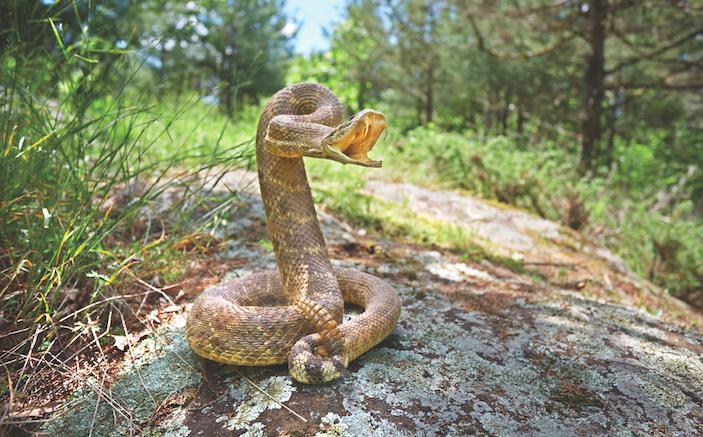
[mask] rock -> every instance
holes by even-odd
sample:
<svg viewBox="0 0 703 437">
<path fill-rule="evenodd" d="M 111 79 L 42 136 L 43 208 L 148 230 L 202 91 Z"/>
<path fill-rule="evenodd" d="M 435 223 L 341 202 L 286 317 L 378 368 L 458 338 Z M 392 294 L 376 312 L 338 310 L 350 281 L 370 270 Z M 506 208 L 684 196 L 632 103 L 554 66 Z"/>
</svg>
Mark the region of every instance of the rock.
<svg viewBox="0 0 703 437">
<path fill-rule="evenodd" d="M 323 386 L 304 386 L 289 378 L 286 366 L 251 368 L 201 364 L 185 342 L 180 314 L 136 346 L 109 387 L 92 380 L 68 402 L 66 411 L 56 416 L 43 430 L 53 435 L 123 435 L 130 432 L 146 435 L 182 436 L 279 435 L 355 436 L 452 435 L 565 435 L 584 434 L 695 435 L 703 428 L 703 336 L 629 306 L 615 304 L 485 261 L 468 261 L 443 251 L 428 251 L 400 243 L 384 242 L 384 252 L 396 256 L 360 256 L 333 262 L 382 275 L 400 294 L 404 307 L 396 330 L 381 344 L 352 363 L 342 380 Z M 271 251 L 241 239 L 239 249 L 223 252 L 243 262 L 230 276 L 239 276 L 271 265 Z M 334 244 L 348 244 L 359 234 L 330 218 L 323 220 L 324 232 L 340 232 Z M 255 226 L 256 218 L 239 221 L 244 226 Z M 231 234 L 248 235 L 249 229 L 231 230 Z M 237 211 L 258 211 L 259 205 Z"/>
<path fill-rule="evenodd" d="M 596 245 L 585 236 L 558 224 L 513 207 L 450 191 L 424 188 L 407 183 L 394 183 L 382 180 L 371 180 L 365 186 L 366 193 L 383 201 L 397 203 L 417 216 L 445 223 L 461 228 L 471 235 L 473 243 L 483 248 L 487 253 L 512 260 L 544 278 L 552 286 L 580 290 L 585 294 L 618 302 L 626 305 L 648 308 L 661 307 L 667 314 L 690 323 L 703 323 L 701 314 L 692 312 L 682 301 L 666 298 L 664 291 L 636 275 L 621 258 L 607 249 Z M 457 278 L 462 275 L 456 271 L 459 266 L 435 266 L 437 273 L 442 269 L 448 278 Z"/>
<path fill-rule="evenodd" d="M 693 434 L 703 426 L 703 337 L 662 322 L 642 312 L 625 307 L 597 302 L 564 290 L 538 295 L 462 287 L 457 301 L 446 297 L 436 276 L 428 270 L 420 273 L 417 280 L 390 279 L 403 298 L 403 313 L 397 329 L 384 343 L 352 363 L 344 379 L 326 386 L 303 386 L 289 378 L 285 366 L 262 368 L 231 368 L 216 365 L 205 383 L 201 378 L 196 358 L 185 343 L 182 330 L 167 326 L 139 346 L 134 362 L 126 366 L 108 392 L 144 431 L 178 435 L 229 435 L 233 432 L 254 435 L 289 433 L 328 435 L 459 435 L 481 433 L 505 435 L 638 433 Z M 118 415 L 114 429 L 112 408 L 103 400 L 96 410 L 96 391 L 85 391 L 76 396 L 77 409 L 56 420 L 47 431 L 86 436 L 95 410 L 98 435 L 119 435 L 136 428 Z M 149 419 L 167 400 L 194 389 L 198 391 L 189 403 L 169 406 L 170 411 L 160 424 L 149 424 Z"/>
<path fill-rule="evenodd" d="M 506 250 L 522 252 L 534 249 L 538 242 L 534 239 L 535 234 L 546 239 L 557 239 L 561 237 L 560 225 L 517 209 L 500 208 L 483 200 L 462 195 L 456 192 L 431 190 L 406 183 L 392 183 L 372 180 L 367 183 L 366 190 L 372 195 L 387 201 L 404 204 L 415 213 L 426 214 L 430 211 L 433 218 L 452 223 L 459 223 L 482 238 Z"/>
<path fill-rule="evenodd" d="M 548 261 L 557 262 L 570 260 L 572 254 L 567 253 L 561 243 L 582 244 L 573 242 L 574 232 L 556 223 L 515 208 L 449 191 L 432 190 L 406 183 L 392 183 L 377 180 L 367 182 L 366 191 L 373 196 L 389 202 L 402 203 L 414 213 L 449 223 L 459 225 L 476 236 L 477 241 L 504 256 L 516 259 L 540 262 Z M 624 262 L 618 257 L 605 249 L 586 246 L 585 250 L 606 261 L 615 263 L 620 268 L 626 269 Z"/>
<path fill-rule="evenodd" d="M 468 266 L 464 263 L 452 263 L 444 259 L 438 251 L 431 251 L 429 252 L 421 252 L 416 258 L 425 264 L 428 271 L 438 277 L 453 282 L 458 282 L 471 279 L 472 278 L 484 281 L 495 281 L 494 277 L 484 271 L 473 268 Z"/>
</svg>

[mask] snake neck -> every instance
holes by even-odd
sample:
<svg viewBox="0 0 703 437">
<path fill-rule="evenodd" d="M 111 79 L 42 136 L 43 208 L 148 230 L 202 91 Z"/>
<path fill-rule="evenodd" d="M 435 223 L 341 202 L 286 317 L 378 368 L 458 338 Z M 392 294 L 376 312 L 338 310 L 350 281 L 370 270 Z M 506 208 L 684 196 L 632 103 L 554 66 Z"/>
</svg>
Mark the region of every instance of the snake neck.
<svg viewBox="0 0 703 437">
<path fill-rule="evenodd" d="M 340 319 L 343 306 L 338 284 L 328 257 L 324 238 L 322 234 L 315 209 L 302 158 L 284 158 L 276 156 L 267 151 L 263 143 L 269 121 L 277 114 L 288 114 L 307 113 L 316 102 L 305 102 L 309 105 L 302 109 L 291 102 L 291 96 L 278 93 L 267 105 L 262 114 L 257 132 L 256 155 L 260 189 L 267 218 L 268 233 L 272 243 L 286 298 L 291 303 L 303 298 L 317 302 L 333 314 L 335 319 Z"/>
</svg>

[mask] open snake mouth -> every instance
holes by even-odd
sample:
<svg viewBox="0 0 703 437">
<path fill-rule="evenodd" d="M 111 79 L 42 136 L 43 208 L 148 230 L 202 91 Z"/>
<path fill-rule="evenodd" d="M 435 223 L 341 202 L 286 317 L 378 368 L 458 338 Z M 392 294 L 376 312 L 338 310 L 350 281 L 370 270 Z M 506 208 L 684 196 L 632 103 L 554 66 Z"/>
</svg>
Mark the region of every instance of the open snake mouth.
<svg viewBox="0 0 703 437">
<path fill-rule="evenodd" d="M 348 121 L 340 126 L 331 133 L 328 138 L 330 146 L 338 150 L 350 158 L 374 166 L 380 166 L 381 162 L 373 160 L 367 154 L 374 146 L 381 133 L 386 129 L 387 125 L 384 115 L 376 111 L 367 109 L 356 114 Z"/>
</svg>

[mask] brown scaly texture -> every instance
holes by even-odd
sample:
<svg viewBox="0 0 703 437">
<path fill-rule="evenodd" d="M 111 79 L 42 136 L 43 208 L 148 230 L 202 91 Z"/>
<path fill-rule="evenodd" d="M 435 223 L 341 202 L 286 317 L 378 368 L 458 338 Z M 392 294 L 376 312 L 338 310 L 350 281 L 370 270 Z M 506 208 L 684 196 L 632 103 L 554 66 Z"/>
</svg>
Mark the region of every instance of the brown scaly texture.
<svg viewBox="0 0 703 437">
<path fill-rule="evenodd" d="M 290 86 L 276 93 L 266 106 L 260 118 L 257 133 L 257 162 L 261 192 L 267 216 L 269 233 L 277 260 L 278 270 L 258 273 L 206 290 L 195 302 L 189 314 L 186 329 L 187 341 L 198 355 L 222 363 L 238 365 L 270 365 L 288 362 L 291 375 L 302 383 L 322 383 L 338 378 L 348 363 L 376 345 L 392 332 L 400 314 L 400 300 L 392 288 L 380 279 L 354 270 L 331 267 L 312 200 L 302 156 L 315 157 L 372 167 L 380 166 L 380 162 L 373 161 L 366 156 L 385 127 L 385 118 L 373 110 L 363 110 L 347 121 L 343 122 L 343 109 L 337 98 L 326 88 L 316 84 L 305 83 Z M 364 307 L 364 313 L 346 323 L 341 324 L 344 301 Z"/>
</svg>

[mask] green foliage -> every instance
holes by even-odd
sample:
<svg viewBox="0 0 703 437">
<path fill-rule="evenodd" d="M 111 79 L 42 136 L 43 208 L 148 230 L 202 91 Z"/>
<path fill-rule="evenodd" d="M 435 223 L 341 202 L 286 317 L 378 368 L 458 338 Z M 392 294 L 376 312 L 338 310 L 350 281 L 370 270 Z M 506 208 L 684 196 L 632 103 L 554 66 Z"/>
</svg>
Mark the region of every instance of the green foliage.
<svg viewBox="0 0 703 437">
<path fill-rule="evenodd" d="M 690 200 L 660 201 L 680 184 L 680 173 L 656 155 L 663 145 L 654 140 L 651 144 L 636 144 L 618 143 L 615 148 L 616 166 L 603 177 L 579 177 L 577 162 L 568 151 L 547 143 L 522 149 L 507 137 L 492 137 L 484 140 L 471 132 L 462 134 L 445 132 L 430 128 L 417 128 L 402 135 L 394 135 L 390 145 L 381 147 L 379 152 L 396 164 L 394 176 L 419 183 L 435 182 L 469 190 L 483 197 L 526 208 L 542 216 L 591 233 L 624 258 L 635 272 L 678 294 L 703 287 L 703 226 Z M 685 192 L 677 194 L 684 199 L 688 197 Z"/>
<path fill-rule="evenodd" d="M 436 180 L 469 190 L 483 197 L 530 209 L 545 217 L 558 220 L 560 216 L 555 209 L 559 193 L 563 190 L 567 182 L 576 178 L 575 169 L 569 165 L 569 152 L 553 146 L 531 149 L 518 149 L 513 141 L 506 137 L 491 137 L 485 140 L 470 131 L 463 134 L 440 131 L 434 128 L 424 128 L 420 127 L 394 139 L 387 152 L 391 161 L 402 164 L 395 172 L 415 175 L 424 179 L 428 174 L 435 175 Z"/>
<path fill-rule="evenodd" d="M 261 109 L 258 105 L 247 105 L 241 108 L 236 119 L 229 118 L 220 113 L 217 106 L 208 99 L 204 99 L 193 93 L 164 96 L 160 102 L 140 101 L 136 93 L 129 91 L 127 95 L 127 101 L 134 102 L 142 109 L 135 116 L 135 125 L 150 127 L 140 134 L 139 142 L 148 146 L 148 150 L 142 158 L 152 164 L 161 166 L 175 160 L 181 165 L 196 167 L 209 162 L 217 156 L 226 164 L 232 159 L 239 159 L 243 153 L 247 159 L 252 158 L 254 153 L 253 141 L 256 125 Z M 130 127 L 127 123 L 121 122 L 117 124 L 117 133 L 126 134 Z M 233 156 L 227 156 L 226 150 L 236 148 L 240 144 L 247 146 Z"/>
<path fill-rule="evenodd" d="M 369 102 L 378 100 L 379 96 L 376 92 L 383 71 L 385 43 L 376 35 L 372 35 L 373 32 L 384 32 L 380 18 L 375 14 L 369 12 L 374 10 L 373 2 L 362 1 L 350 3 L 347 19 L 337 25 L 331 37 L 331 45 L 329 51 L 322 53 L 314 53 L 307 57 L 296 57 L 288 72 L 287 83 L 294 83 L 304 81 L 312 81 L 324 84 L 337 95 L 345 106 L 355 112 L 366 108 Z"/>
<path fill-rule="evenodd" d="M 338 96 L 340 100 L 347 108 L 354 107 L 358 94 L 357 89 L 349 85 L 344 75 L 343 69 L 339 66 L 332 51 L 325 53 L 314 53 L 307 57 L 297 56 L 292 62 L 288 71 L 286 79 L 286 83 L 290 84 L 302 82 L 313 82 L 324 84 Z"/>
<path fill-rule="evenodd" d="M 246 102 L 256 102 L 260 96 L 272 94 L 283 85 L 287 64 L 292 52 L 290 45 L 292 35 L 283 31 L 288 19 L 284 12 L 284 2 L 280 0 L 210 0 L 198 2 L 149 1 L 139 3 L 134 7 L 138 12 L 133 15 L 139 16 L 138 39 L 132 43 L 140 49 L 140 56 L 146 56 L 145 60 L 163 85 L 162 90 L 207 92 L 214 88 L 221 107 L 227 115 L 231 115 Z"/>
<path fill-rule="evenodd" d="M 606 198 L 602 199 L 590 199 L 593 223 L 601 227 L 603 241 L 617 252 L 636 273 L 660 285 L 676 295 L 690 293 L 703 288 L 703 248 L 703 224 L 690 215 L 691 202 L 685 202 L 678 205 L 670 213 L 665 215 L 654 213 L 642 203 L 621 199 Z"/>
<path fill-rule="evenodd" d="M 703 156 L 701 152 L 700 97 L 681 85 L 679 95 L 668 91 L 670 83 L 690 83 L 691 61 L 669 76 L 666 71 L 678 61 L 666 55 L 682 49 L 690 61 L 702 47 L 692 24 L 701 12 L 663 3 L 661 14 L 651 14 L 635 5 L 610 10 L 613 26 L 605 36 L 607 43 L 602 141 L 591 172 L 584 177 L 578 163 L 578 130 L 583 126 L 584 78 L 591 41 L 573 37 L 572 28 L 588 28 L 594 2 L 549 6 L 539 1 L 507 5 L 479 2 L 467 7 L 459 2 L 432 4 L 411 0 L 400 1 L 392 7 L 381 1 L 367 0 L 349 2 L 346 19 L 332 35 L 335 42 L 347 35 L 370 38 L 377 64 L 368 71 L 346 69 L 348 87 L 353 89 L 357 80 L 373 78 L 370 104 L 386 112 L 391 125 L 397 128 L 393 146 L 386 151 L 391 161 L 405 163 L 396 172 L 396 178 L 426 181 L 429 173 L 437 182 L 473 191 L 482 196 L 525 208 L 575 228 L 590 229 L 624 257 L 637 272 L 677 292 L 700 288 L 701 240 L 687 238 L 698 233 L 703 195 Z M 358 51 L 351 43 L 338 45 L 326 55 L 333 61 L 354 58 Z M 652 40 L 652 32 L 644 32 L 634 22 L 658 29 L 661 35 L 670 35 L 666 43 Z M 670 25 L 672 16 L 680 17 L 689 33 Z M 381 21 L 358 16 L 358 10 L 372 11 Z M 661 74 L 670 82 L 656 83 Z"/>
<path fill-rule="evenodd" d="M 86 333 L 75 327 L 101 319 L 108 304 L 115 305 L 112 293 L 124 277 L 145 270 L 166 270 L 161 277 L 174 279 L 178 274 L 177 255 L 171 244 L 184 235 L 210 225 L 208 217 L 217 217 L 219 205 L 210 206 L 200 176 L 246 165 L 252 153 L 239 143 L 243 136 L 226 118 L 211 117 L 216 108 L 194 99 L 159 106 L 148 102 L 131 87 L 133 62 L 102 38 L 93 39 L 87 32 L 68 38 L 60 26 L 51 26 L 55 45 L 41 50 L 19 43 L 0 55 L 0 202 L 0 330 L 17 334 L 2 339 L 2 362 L 11 368 L 24 362 L 20 354 L 53 348 L 61 330 L 76 338 Z M 172 203 L 168 218 L 149 219 L 163 193 L 181 186 L 185 179 L 191 182 Z M 204 207 L 212 213 L 203 216 Z"/>
</svg>

